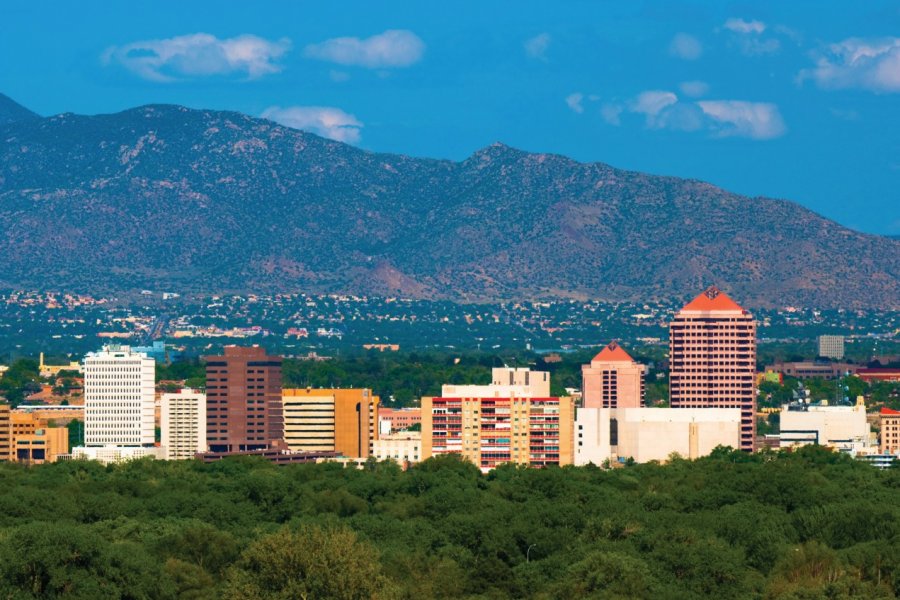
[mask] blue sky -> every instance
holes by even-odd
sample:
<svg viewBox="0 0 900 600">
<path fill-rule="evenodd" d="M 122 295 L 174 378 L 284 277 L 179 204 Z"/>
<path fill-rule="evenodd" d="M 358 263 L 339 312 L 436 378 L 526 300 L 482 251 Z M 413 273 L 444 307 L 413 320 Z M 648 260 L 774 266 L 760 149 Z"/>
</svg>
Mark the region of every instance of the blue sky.
<svg viewBox="0 0 900 600">
<path fill-rule="evenodd" d="M 145 3 L 13 1 L 0 4 L 0 91 L 41 114 L 113 112 L 146 103 L 172 103 L 262 115 L 372 150 L 460 160 L 495 140 L 530 151 L 560 153 L 582 161 L 601 161 L 617 167 L 705 180 L 739 193 L 791 199 L 859 231 L 900 235 L 900 4 L 893 2 L 530 2 L 230 2 L 190 1 Z"/>
</svg>

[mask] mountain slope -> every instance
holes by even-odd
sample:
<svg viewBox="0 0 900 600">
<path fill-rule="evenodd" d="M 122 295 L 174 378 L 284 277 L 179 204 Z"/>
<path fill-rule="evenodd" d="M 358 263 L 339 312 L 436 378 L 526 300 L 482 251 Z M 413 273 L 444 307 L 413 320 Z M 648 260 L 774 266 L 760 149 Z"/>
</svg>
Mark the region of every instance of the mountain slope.
<svg viewBox="0 0 900 600">
<path fill-rule="evenodd" d="M 688 296 L 714 282 L 749 305 L 786 305 L 900 307 L 900 241 L 850 231 L 791 202 L 738 196 L 701 182 L 623 171 L 601 164 L 582 164 L 560 156 L 525 153 L 496 143 L 460 163 L 373 153 L 236 113 L 192 110 L 173 106 L 146 106 L 111 115 L 89 116 L 63 115 L 0 125 L 0 256 L 4 256 L 0 285 L 115 290 L 149 287 L 196 291 L 302 291 L 386 294 L 468 300 L 568 297 L 630 298 Z"/>
<path fill-rule="evenodd" d="M 0 126 L 18 121 L 39 118 L 39 115 L 20 105 L 4 94 L 0 94 Z"/>
</svg>

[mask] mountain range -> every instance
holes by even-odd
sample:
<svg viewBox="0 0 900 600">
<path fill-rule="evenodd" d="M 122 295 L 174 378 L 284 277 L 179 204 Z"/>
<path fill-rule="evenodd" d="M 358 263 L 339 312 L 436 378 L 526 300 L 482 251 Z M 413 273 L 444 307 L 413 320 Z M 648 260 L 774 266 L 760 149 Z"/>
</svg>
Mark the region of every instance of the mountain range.
<svg viewBox="0 0 900 600">
<path fill-rule="evenodd" d="M 459 162 L 371 152 L 244 114 L 153 104 L 102 116 L 64 114 L 43 118 L 0 94 L 0 286 L 98 292 L 151 289 L 187 292 L 285 292 L 344 293 L 474 301 L 562 298 L 623 300 L 688 298 L 714 283 L 748 306 L 802 306 L 900 309 L 900 240 L 853 231 L 790 201 L 737 195 L 704 182 L 621 170 L 602 163 L 582 163 L 557 155 L 525 152 L 496 143 Z"/>
</svg>

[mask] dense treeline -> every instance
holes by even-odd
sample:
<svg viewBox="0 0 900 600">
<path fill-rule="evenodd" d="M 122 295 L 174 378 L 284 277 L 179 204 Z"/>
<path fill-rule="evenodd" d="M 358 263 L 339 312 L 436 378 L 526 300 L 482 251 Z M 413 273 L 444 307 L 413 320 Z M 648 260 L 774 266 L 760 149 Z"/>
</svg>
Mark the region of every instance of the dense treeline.
<svg viewBox="0 0 900 600">
<path fill-rule="evenodd" d="M 393 463 L 369 463 L 363 471 L 335 465 L 273 466 L 256 460 L 232 459 L 215 464 L 141 461 L 114 467 L 76 461 L 31 468 L 8 464 L 0 467 L 0 598 L 349 598 L 860 598 L 895 598 L 900 590 L 900 468 L 882 471 L 812 446 L 793 454 L 746 455 L 723 450 L 696 462 L 677 460 L 666 466 L 651 464 L 607 471 L 592 467 L 537 470 L 505 466 L 484 477 L 476 468 L 453 457 L 433 459 L 402 473 Z"/>
</svg>

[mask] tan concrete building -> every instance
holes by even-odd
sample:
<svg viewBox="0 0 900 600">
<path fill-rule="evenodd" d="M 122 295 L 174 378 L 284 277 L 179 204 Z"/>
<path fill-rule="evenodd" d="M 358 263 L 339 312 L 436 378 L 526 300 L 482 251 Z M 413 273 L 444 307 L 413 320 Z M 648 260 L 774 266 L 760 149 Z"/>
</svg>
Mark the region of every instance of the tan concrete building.
<svg viewBox="0 0 900 600">
<path fill-rule="evenodd" d="M 482 397 L 422 397 L 422 445 L 424 458 L 447 453 L 460 453 L 485 472 L 502 464 L 510 462 L 540 467 L 544 466 L 573 464 L 574 403 L 571 398 L 498 396 L 489 395 Z"/>
<path fill-rule="evenodd" d="M 206 434 L 206 394 L 189 388 L 175 393 L 163 393 L 160 400 L 160 414 L 161 444 L 167 460 L 180 460 L 193 459 L 197 453 L 206 452 L 208 448 Z"/>
<path fill-rule="evenodd" d="M 880 411 L 880 450 L 881 454 L 889 454 L 900 455 L 900 411 L 882 407 Z"/>
<path fill-rule="evenodd" d="M 679 311 L 670 325 L 669 357 L 670 361 L 670 407 L 675 408 L 740 408 L 742 414 L 740 449 L 753 452 L 755 446 L 756 426 L 755 410 L 756 406 L 755 378 L 756 370 L 756 325 L 753 316 L 713 285 Z"/>
<path fill-rule="evenodd" d="M 613 462 L 631 459 L 639 463 L 654 461 L 666 462 L 673 453 L 688 459 L 695 459 L 709 454 L 718 446 L 739 447 L 741 414 L 740 409 L 702 408 L 681 409 L 665 408 L 583 408 L 578 410 L 576 425 L 577 430 L 575 464 L 580 465 L 591 463 L 599 465 L 607 461 Z"/>
<path fill-rule="evenodd" d="M 422 437 L 420 432 L 407 432 L 403 431 L 380 436 L 379 439 L 373 441 L 373 447 L 372 456 L 379 460 L 393 460 L 405 467 L 410 464 L 421 462 L 423 456 L 422 447 Z"/>
<path fill-rule="evenodd" d="M 13 461 L 33 464 L 41 464 L 47 462 L 56 462 L 59 456 L 68 453 L 69 447 L 68 429 L 64 427 L 41 427 L 35 429 L 32 433 L 19 435 L 14 438 L 13 445 Z"/>
<path fill-rule="evenodd" d="M 591 360 L 590 364 L 582 366 L 583 386 L 583 406 L 587 408 L 636 408 L 644 405 L 645 391 L 644 377 L 647 370 L 646 366 L 634 361 L 629 354 L 614 341 L 607 346 Z"/>
<path fill-rule="evenodd" d="M 9 460 L 12 452 L 13 445 L 11 425 L 11 412 L 9 404 L 0 404 L 0 460 Z"/>
<path fill-rule="evenodd" d="M 378 439 L 378 412 L 380 399 L 369 389 L 283 389 L 282 394 L 285 440 L 289 448 L 296 451 L 336 451 L 348 457 L 365 458 L 371 454 L 373 441 Z"/>
</svg>

